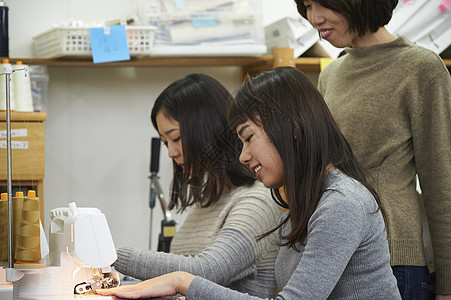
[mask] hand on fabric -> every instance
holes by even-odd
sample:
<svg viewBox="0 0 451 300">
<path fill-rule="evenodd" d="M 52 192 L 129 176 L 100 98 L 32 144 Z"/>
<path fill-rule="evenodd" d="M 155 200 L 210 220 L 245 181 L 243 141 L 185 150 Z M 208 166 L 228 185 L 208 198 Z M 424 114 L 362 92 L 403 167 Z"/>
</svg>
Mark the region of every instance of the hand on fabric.
<svg viewBox="0 0 451 300">
<path fill-rule="evenodd" d="M 143 281 L 137 284 L 121 286 L 116 288 L 106 289 L 101 289 L 96 291 L 98 294 L 106 296 L 115 296 L 128 299 L 141 299 L 180 294 L 185 295 L 191 282 L 195 276 L 185 272 L 175 272 Z"/>
<path fill-rule="evenodd" d="M 451 295 L 437 295 L 435 299 L 436 300 L 451 300 Z"/>
</svg>

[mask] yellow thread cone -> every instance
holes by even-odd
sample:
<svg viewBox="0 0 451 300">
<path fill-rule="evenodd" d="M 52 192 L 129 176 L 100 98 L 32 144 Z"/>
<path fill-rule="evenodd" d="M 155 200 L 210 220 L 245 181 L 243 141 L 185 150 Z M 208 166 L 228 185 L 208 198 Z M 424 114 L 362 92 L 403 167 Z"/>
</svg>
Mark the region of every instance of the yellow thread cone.
<svg viewBox="0 0 451 300">
<path fill-rule="evenodd" d="M 8 237 L 7 218 L 8 220 L 7 211 L 7 193 L 2 193 L 1 195 L 0 206 L 0 241 L 1 245 L 0 252 L 0 261 L 4 261 L 3 262 L 8 260 Z"/>
<path fill-rule="evenodd" d="M 39 218 L 40 214 L 39 207 L 39 199 L 35 197 L 35 191 L 29 191 L 27 199 L 18 197 L 16 198 L 22 200 L 22 207 L 20 217 L 15 223 L 18 223 L 18 233 L 16 237 L 15 260 L 22 262 L 39 262 L 41 258 L 40 245 L 40 223 Z M 19 200 L 15 202 L 19 204 Z"/>
</svg>

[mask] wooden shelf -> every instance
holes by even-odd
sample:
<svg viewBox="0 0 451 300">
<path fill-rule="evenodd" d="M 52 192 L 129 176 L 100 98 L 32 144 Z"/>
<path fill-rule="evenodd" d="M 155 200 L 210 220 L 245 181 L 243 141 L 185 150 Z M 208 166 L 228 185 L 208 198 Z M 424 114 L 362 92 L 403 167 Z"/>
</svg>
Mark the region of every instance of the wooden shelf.
<svg viewBox="0 0 451 300">
<path fill-rule="evenodd" d="M 13 63 L 17 61 L 21 61 L 25 64 L 43 64 L 52 67 L 172 67 L 195 66 L 241 66 L 243 67 L 255 65 L 272 65 L 274 58 L 273 56 L 268 55 L 266 56 L 232 57 L 153 57 L 133 58 L 129 61 L 125 61 L 106 63 L 94 64 L 91 59 L 70 59 L 66 58 L 54 59 L 26 58 L 28 59 L 10 59 Z M 303 68 L 315 70 L 319 70 L 319 64 L 320 58 L 316 57 L 302 57 L 295 59 L 296 65 L 302 69 Z"/>
<path fill-rule="evenodd" d="M 18 121 L 39 122 L 44 122 L 46 119 L 46 113 L 44 112 L 16 112 L 12 111 L 10 117 L 11 121 Z M 0 111 L 0 121 L 6 121 L 6 111 Z"/>
<path fill-rule="evenodd" d="M 305 72 L 319 72 L 320 68 L 319 66 L 320 58 L 316 57 L 304 57 L 293 59 L 293 49 L 287 48 L 274 48 L 273 55 L 253 56 L 230 56 L 192 57 L 133 57 L 128 61 L 94 64 L 91 57 L 70 57 L 46 59 L 44 58 L 10 58 L 11 64 L 21 60 L 25 64 L 43 64 L 52 67 L 187 67 L 202 66 L 200 67 L 211 66 L 237 66 L 242 68 L 242 77 L 248 74 L 254 75 L 265 70 L 270 70 L 278 66 L 284 66 L 289 65 L 294 66 Z"/>
<path fill-rule="evenodd" d="M 211 56 L 213 57 L 133 57 L 128 61 L 124 61 L 94 64 L 91 57 L 81 58 L 58 58 L 52 59 L 34 58 L 20 59 L 12 58 L 9 60 L 13 63 L 20 60 L 25 64 L 44 64 L 53 67 L 169 67 L 192 66 L 244 66 L 272 60 L 272 56 L 239 56 L 217 57 Z"/>
<path fill-rule="evenodd" d="M 223 56 L 201 57 L 132 57 L 130 61 L 125 61 L 106 63 L 94 64 L 91 57 L 63 58 L 48 59 L 40 58 L 12 58 L 9 60 L 13 63 L 21 61 L 25 64 L 43 64 L 52 67 L 163 67 L 206 66 L 238 66 L 248 68 L 256 68 L 269 69 L 276 64 L 277 57 L 273 55 L 267 55 L 263 56 Z M 307 72 L 318 72 L 320 69 L 320 57 L 301 57 L 293 59 L 295 66 L 300 69 Z M 451 66 L 451 59 L 443 59 L 445 64 L 449 69 Z"/>
<path fill-rule="evenodd" d="M 94 64 L 91 57 L 59 58 L 51 58 L 47 59 L 43 58 L 10 58 L 11 64 L 21 60 L 25 64 L 42 64 L 51 67 L 172 67 L 215 66 L 237 66 L 245 68 L 268 70 L 273 67 L 276 57 L 271 55 L 266 55 L 262 56 L 235 56 L 187 57 L 132 57 L 130 61 L 125 61 Z M 319 71 L 319 64 L 320 58 L 315 57 L 295 58 L 296 67 L 307 72 L 315 72 Z"/>
</svg>

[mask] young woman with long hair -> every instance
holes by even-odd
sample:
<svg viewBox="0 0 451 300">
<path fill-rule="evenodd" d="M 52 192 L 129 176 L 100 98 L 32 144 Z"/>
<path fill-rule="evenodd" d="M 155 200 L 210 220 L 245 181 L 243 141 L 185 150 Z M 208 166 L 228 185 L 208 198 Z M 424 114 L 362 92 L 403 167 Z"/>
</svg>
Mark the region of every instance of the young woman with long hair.
<svg viewBox="0 0 451 300">
<path fill-rule="evenodd" d="M 321 95 L 300 70 L 289 67 L 280 67 L 248 80 L 239 90 L 229 110 L 229 124 L 235 129 L 242 144 L 240 161 L 251 169 L 265 186 L 271 189 L 277 202 L 288 210 L 283 216 L 277 229 L 279 250 L 275 266 L 275 275 L 280 291 L 276 299 L 292 300 L 311 299 L 401 299 L 389 262 L 390 258 L 384 220 L 377 195 L 368 184 L 364 173 L 348 144 L 338 128 Z M 225 288 L 198 276 L 183 272 L 176 272 L 131 286 L 99 291 L 103 295 L 115 295 L 126 298 L 143 298 L 181 293 L 189 299 L 261 299 Z M 283 186 L 286 192 L 286 201 L 279 196 L 278 189 Z"/>
</svg>

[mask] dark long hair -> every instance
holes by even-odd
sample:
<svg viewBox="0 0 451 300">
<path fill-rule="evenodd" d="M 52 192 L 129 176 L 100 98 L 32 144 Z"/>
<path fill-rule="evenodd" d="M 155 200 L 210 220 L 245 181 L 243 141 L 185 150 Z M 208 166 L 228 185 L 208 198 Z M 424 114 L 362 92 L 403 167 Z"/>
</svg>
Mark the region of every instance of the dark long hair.
<svg viewBox="0 0 451 300">
<path fill-rule="evenodd" d="M 359 36 L 362 36 L 369 31 L 372 32 L 376 32 L 381 27 L 386 25 L 392 17 L 392 13 L 398 2 L 398 0 L 311 0 L 321 5 L 326 8 L 334 11 L 345 18 L 349 25 L 348 32 L 357 32 Z M 307 13 L 306 8 L 304 5 L 304 0 L 295 0 L 298 11 L 304 18 L 307 18 Z"/>
<path fill-rule="evenodd" d="M 283 162 L 284 174 L 283 180 L 287 200 L 287 204 L 283 201 L 278 191 L 273 189 L 272 193 L 277 203 L 289 209 L 289 215 L 273 232 L 290 219 L 292 231 L 283 238 L 287 241 L 282 245 L 289 245 L 295 247 L 296 242 L 302 242 L 306 236 L 308 221 L 316 209 L 321 196 L 323 192 L 322 187 L 330 163 L 344 173 L 358 181 L 368 188 L 379 204 L 379 199 L 376 193 L 370 186 L 367 181 L 363 170 L 353 153 L 349 145 L 336 124 L 322 96 L 303 73 L 296 68 L 288 67 L 280 67 L 248 79 L 238 91 L 228 113 L 229 124 L 234 127 L 249 120 L 262 127 L 279 153 Z"/>
<path fill-rule="evenodd" d="M 184 170 L 174 162 L 174 174 L 169 209 L 176 207 L 182 211 L 187 207 L 195 203 L 207 207 L 214 203 L 221 195 L 226 184 L 231 184 L 235 186 L 250 185 L 256 180 L 248 169 L 239 163 L 239 145 L 235 133 L 228 128 L 226 116 L 228 105 L 232 97 L 228 91 L 216 79 L 204 74 L 191 74 L 170 84 L 157 98 L 151 112 L 151 119 L 154 127 L 158 132 L 158 125 L 156 121 L 156 116 L 159 112 L 163 112 L 165 116 L 179 122 L 181 139 L 183 148 L 184 164 Z"/>
</svg>

